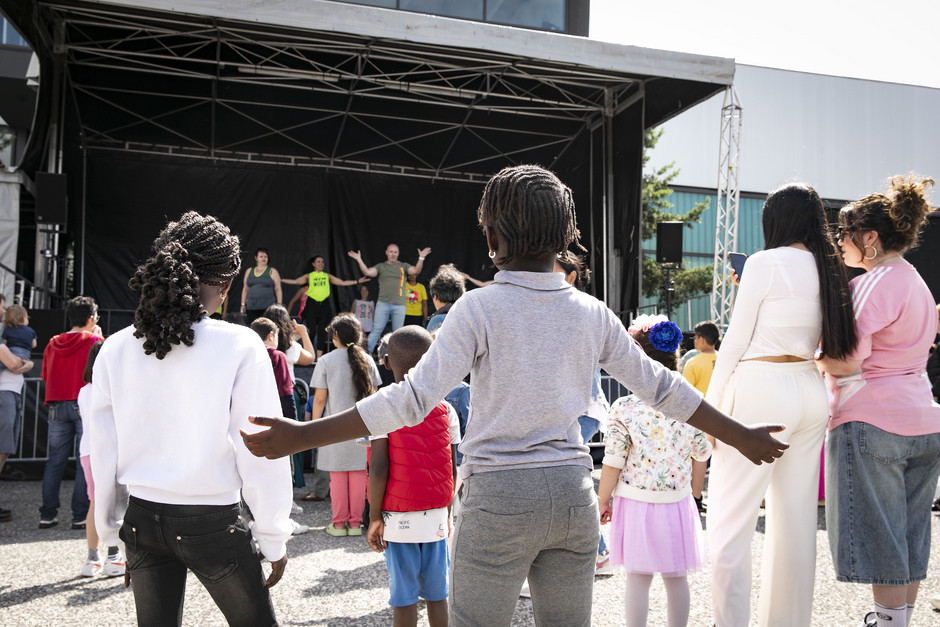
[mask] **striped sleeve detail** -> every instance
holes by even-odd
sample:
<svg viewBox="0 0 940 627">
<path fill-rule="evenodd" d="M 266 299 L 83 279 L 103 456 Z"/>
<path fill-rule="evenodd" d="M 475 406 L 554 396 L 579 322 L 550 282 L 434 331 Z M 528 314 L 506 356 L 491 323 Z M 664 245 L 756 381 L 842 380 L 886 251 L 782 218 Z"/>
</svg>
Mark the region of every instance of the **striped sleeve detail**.
<svg viewBox="0 0 940 627">
<path fill-rule="evenodd" d="M 853 306 L 855 319 L 858 320 L 861 311 L 864 307 L 876 286 L 888 273 L 892 268 L 889 266 L 883 266 L 874 269 L 858 279 L 853 292 Z"/>
</svg>

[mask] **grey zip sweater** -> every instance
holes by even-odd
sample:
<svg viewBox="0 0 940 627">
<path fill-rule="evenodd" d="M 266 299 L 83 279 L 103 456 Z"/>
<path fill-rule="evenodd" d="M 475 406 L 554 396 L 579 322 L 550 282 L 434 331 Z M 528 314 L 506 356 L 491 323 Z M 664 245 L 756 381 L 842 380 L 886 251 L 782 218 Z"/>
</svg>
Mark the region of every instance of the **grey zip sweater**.
<svg viewBox="0 0 940 627">
<path fill-rule="evenodd" d="M 587 448 L 581 444 L 578 417 L 589 404 L 593 372 L 598 364 L 633 393 L 671 419 L 685 422 L 701 402 L 702 395 L 677 374 L 648 358 L 609 308 L 593 297 L 570 287 L 560 273 L 499 271 L 492 285 L 466 293 L 452 307 L 431 347 L 402 383 L 390 386 L 356 404 L 363 420 L 372 434 L 384 434 L 404 426 L 417 424 L 469 372 L 471 376 L 471 412 L 460 448 L 464 458 L 460 469 L 464 478 L 478 472 L 577 464 L 594 468 Z"/>
</svg>

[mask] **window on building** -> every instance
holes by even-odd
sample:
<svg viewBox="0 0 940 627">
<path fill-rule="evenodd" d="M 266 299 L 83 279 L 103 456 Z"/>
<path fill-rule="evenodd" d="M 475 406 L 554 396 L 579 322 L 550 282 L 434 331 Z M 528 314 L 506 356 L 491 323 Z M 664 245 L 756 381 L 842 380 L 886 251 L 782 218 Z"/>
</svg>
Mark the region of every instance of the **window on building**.
<svg viewBox="0 0 940 627">
<path fill-rule="evenodd" d="M 6 19 L 0 17 L 0 44 L 4 44 L 14 46 L 28 47 L 27 43 Z"/>
<path fill-rule="evenodd" d="M 543 30 L 566 32 L 566 5 L 569 0 L 337 0 L 346 3 L 373 6 L 441 16 L 532 28 Z"/>
<path fill-rule="evenodd" d="M 487 0 L 485 21 L 490 22 L 555 31 L 565 32 L 565 0 Z"/>
</svg>

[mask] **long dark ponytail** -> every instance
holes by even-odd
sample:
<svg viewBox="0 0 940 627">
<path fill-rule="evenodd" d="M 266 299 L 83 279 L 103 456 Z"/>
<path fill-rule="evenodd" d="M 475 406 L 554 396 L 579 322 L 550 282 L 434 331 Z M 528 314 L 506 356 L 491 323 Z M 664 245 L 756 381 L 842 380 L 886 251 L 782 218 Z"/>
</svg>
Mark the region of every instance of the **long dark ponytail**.
<svg viewBox="0 0 940 627">
<path fill-rule="evenodd" d="M 135 337 L 144 338 L 143 349 L 147 355 L 153 354 L 159 359 L 163 359 L 175 345 L 192 346 L 195 336 L 192 325 L 208 315 L 200 301 L 199 284 L 223 287 L 238 274 L 240 267 L 240 248 L 237 236 L 232 235 L 227 227 L 213 217 L 191 211 L 184 214 L 178 221 L 169 223 L 154 241 L 153 247 L 154 255 L 139 266 L 129 282 L 131 288 L 141 293 L 134 321 Z"/>
<path fill-rule="evenodd" d="M 796 183 L 783 186 L 769 193 L 763 208 L 762 223 L 767 249 L 802 243 L 811 251 L 815 258 L 819 280 L 820 296 L 822 308 L 822 351 L 826 356 L 841 359 L 849 355 L 858 344 L 847 274 L 828 226 L 824 207 L 818 193 L 808 185 Z"/>
<path fill-rule="evenodd" d="M 345 348 L 352 375 L 357 401 L 374 393 L 375 389 L 372 382 L 371 371 L 371 358 L 362 346 L 363 335 L 361 326 L 358 320 L 351 313 L 342 313 L 333 318 L 327 329 L 327 333 L 331 338 L 335 333 L 341 345 Z"/>
</svg>

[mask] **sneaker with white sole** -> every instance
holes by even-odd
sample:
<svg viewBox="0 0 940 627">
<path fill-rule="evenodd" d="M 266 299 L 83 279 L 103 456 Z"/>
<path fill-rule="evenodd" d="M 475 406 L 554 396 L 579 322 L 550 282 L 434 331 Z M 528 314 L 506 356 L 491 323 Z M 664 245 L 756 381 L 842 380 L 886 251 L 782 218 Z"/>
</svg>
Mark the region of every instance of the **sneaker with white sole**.
<svg viewBox="0 0 940 627">
<path fill-rule="evenodd" d="M 940 610 L 940 594 L 937 594 L 930 597 L 929 602 L 932 607 L 937 610 Z"/>
<path fill-rule="evenodd" d="M 101 571 L 102 567 L 102 563 L 100 558 L 96 560 L 88 559 L 87 558 L 80 572 L 80 576 L 85 577 L 93 577 Z"/>
<path fill-rule="evenodd" d="M 40 519 L 38 527 L 41 529 L 47 529 L 57 525 L 59 520 L 55 517 L 51 519 Z"/>
<path fill-rule="evenodd" d="M 531 594 L 529 584 L 527 578 L 524 581 L 520 591 L 520 597 L 527 598 L 531 598 Z"/>
<path fill-rule="evenodd" d="M 116 554 L 107 556 L 107 557 L 101 571 L 102 574 L 108 577 L 122 576 L 125 574 L 126 566 L 125 556 L 120 551 Z"/>
<path fill-rule="evenodd" d="M 609 551 L 605 551 L 605 554 L 599 554 L 596 559 L 596 564 L 595 575 L 611 574 L 615 572 L 615 567 L 611 564 L 610 559 Z"/>
<path fill-rule="evenodd" d="M 292 519 L 289 519 L 292 527 L 291 535 L 300 535 L 309 532 L 309 526 L 302 524 L 297 522 Z"/>
<path fill-rule="evenodd" d="M 302 514 L 304 511 L 302 507 L 294 501 L 292 502 L 291 511 L 291 515 L 293 515 Z"/>
</svg>

